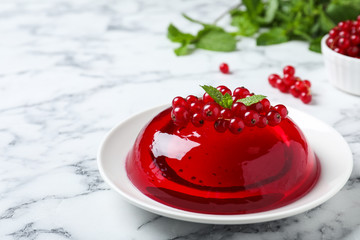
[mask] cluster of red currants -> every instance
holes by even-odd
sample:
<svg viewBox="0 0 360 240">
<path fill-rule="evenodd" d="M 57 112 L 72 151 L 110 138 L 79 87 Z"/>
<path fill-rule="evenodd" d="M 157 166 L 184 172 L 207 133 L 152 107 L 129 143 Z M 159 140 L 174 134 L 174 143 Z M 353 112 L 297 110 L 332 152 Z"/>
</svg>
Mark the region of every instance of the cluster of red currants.
<svg viewBox="0 0 360 240">
<path fill-rule="evenodd" d="M 350 20 L 339 22 L 338 25 L 329 31 L 329 36 L 326 41 L 327 46 L 336 52 L 345 55 L 352 57 L 360 58 L 360 14 L 355 22 Z"/>
<path fill-rule="evenodd" d="M 208 93 L 205 93 L 202 98 L 191 95 L 187 96 L 185 99 L 179 96 L 174 98 L 172 102 L 172 108 L 171 116 L 174 122 L 178 126 L 185 126 L 190 122 L 196 127 L 202 127 L 206 121 L 214 122 L 214 129 L 219 132 L 224 132 L 228 129 L 232 133 L 236 134 L 240 133 L 245 126 L 250 127 L 256 126 L 260 128 L 263 128 L 267 126 L 276 126 L 287 116 L 288 112 L 285 106 L 280 104 L 272 107 L 269 100 L 265 98 L 247 107 L 243 102 L 238 102 L 236 100 L 252 96 L 248 89 L 241 87 L 236 88 L 232 93 L 230 89 L 225 86 L 218 86 L 217 89 L 224 95 L 227 93 L 231 95 L 233 99 L 233 103 L 231 108 L 224 108 L 214 101 Z"/>
<path fill-rule="evenodd" d="M 281 92 L 286 93 L 291 93 L 294 97 L 299 98 L 300 98 L 303 103 L 307 104 L 311 102 L 312 98 L 311 92 L 310 89 L 311 85 L 310 81 L 306 80 L 302 80 L 298 77 L 295 76 L 295 69 L 294 67 L 289 65 L 290 66 L 285 66 L 283 69 L 283 78 L 282 78 L 277 74 L 273 74 L 269 75 L 268 80 L 271 86 L 275 87 L 273 88 L 278 88 Z"/>
</svg>

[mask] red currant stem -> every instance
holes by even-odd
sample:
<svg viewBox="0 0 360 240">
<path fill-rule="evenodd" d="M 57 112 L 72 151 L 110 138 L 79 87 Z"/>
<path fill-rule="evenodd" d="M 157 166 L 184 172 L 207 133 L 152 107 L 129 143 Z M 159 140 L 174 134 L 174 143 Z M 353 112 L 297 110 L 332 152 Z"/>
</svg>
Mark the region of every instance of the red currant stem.
<svg viewBox="0 0 360 240">
<path fill-rule="evenodd" d="M 331 47 L 329 48 L 333 49 L 335 44 L 338 40 L 340 37 L 338 36 L 337 35 L 334 39 L 334 40 Z"/>
</svg>

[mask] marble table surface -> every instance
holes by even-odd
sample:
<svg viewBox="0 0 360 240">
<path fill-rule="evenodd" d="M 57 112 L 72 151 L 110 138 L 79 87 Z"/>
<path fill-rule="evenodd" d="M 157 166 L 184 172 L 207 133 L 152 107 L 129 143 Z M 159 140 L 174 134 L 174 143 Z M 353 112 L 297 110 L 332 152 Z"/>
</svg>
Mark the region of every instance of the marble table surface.
<svg viewBox="0 0 360 240">
<path fill-rule="evenodd" d="M 234 1 L 210 1 L 116 0 L 0 0 L 0 240 L 16 239 L 47 240 L 57 239 L 174 239 L 178 240 L 205 239 L 360 239 L 360 140 L 360 98 L 341 92 L 328 83 L 321 55 L 308 51 L 305 42 L 294 42 L 266 47 L 256 47 L 253 39 L 241 39 L 237 46 L 238 51 L 230 53 L 211 52 L 199 50 L 187 57 L 176 57 L 171 50 L 177 46 L 166 39 L 166 27 L 171 22 L 189 31 L 196 31 L 197 27 L 182 18 L 180 13 L 185 12 L 196 18 L 211 21 L 232 5 Z M 350 179 L 341 191 L 327 202 L 308 212 L 284 219 L 265 223 L 242 225 L 214 225 L 185 222 L 155 215 L 131 205 L 124 200 L 103 181 L 97 168 L 96 154 L 102 138 L 113 126 L 134 114 L 154 106 L 170 102 L 175 95 L 201 94 L 200 84 L 227 85 L 232 88 L 243 85 L 254 91 L 268 96 L 272 101 L 281 102 L 315 116 L 335 128 L 348 142 L 354 156 L 354 168 Z M 289 95 L 282 94 L 269 86 L 266 79 L 270 73 L 279 72 L 287 64 L 294 64 L 299 75 L 312 81 L 313 104 L 306 105 Z M 220 73 L 217 68 L 221 62 L 228 62 L 233 74 L 225 75 Z M 226 25 L 228 18 L 219 23 Z"/>
</svg>

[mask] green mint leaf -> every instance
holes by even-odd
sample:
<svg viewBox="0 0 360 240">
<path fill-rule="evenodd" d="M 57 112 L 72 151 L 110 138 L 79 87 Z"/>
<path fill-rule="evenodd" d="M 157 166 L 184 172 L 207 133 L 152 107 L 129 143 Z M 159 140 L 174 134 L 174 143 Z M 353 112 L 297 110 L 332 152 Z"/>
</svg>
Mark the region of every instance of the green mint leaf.
<svg viewBox="0 0 360 240">
<path fill-rule="evenodd" d="M 265 11 L 265 15 L 261 20 L 262 23 L 266 23 L 267 24 L 273 21 L 275 17 L 277 11 L 279 7 L 279 0 L 269 0 L 267 3 L 266 9 Z"/>
<path fill-rule="evenodd" d="M 214 87 L 208 85 L 204 85 L 202 86 L 201 86 L 205 91 L 207 93 L 214 99 L 214 101 L 220 105 L 221 105 L 222 101 L 223 101 L 223 97 L 224 97 L 220 91 Z"/>
<path fill-rule="evenodd" d="M 327 16 L 321 8 L 319 9 L 320 13 L 320 17 L 319 21 L 320 25 L 322 31 L 327 32 L 329 32 L 335 25 L 333 21 Z"/>
<path fill-rule="evenodd" d="M 226 93 L 225 94 L 223 97 L 222 101 L 220 105 L 225 108 L 231 109 L 233 102 L 232 96 L 230 94 Z"/>
<path fill-rule="evenodd" d="M 266 96 L 262 95 L 252 95 L 254 96 L 249 96 L 245 98 L 239 99 L 238 98 L 237 102 L 242 102 L 244 105 L 249 106 L 262 100 L 266 98 Z"/>
<path fill-rule="evenodd" d="M 286 30 L 276 27 L 269 30 L 270 31 L 261 34 L 256 40 L 257 45 L 269 45 L 283 43 L 289 41 L 289 38 L 286 33 Z"/>
<path fill-rule="evenodd" d="M 311 41 L 309 46 L 309 50 L 319 53 L 321 53 L 321 41 L 322 37 L 317 37 L 319 38 L 314 39 Z"/>
<path fill-rule="evenodd" d="M 360 1 L 356 0 L 348 1 L 342 1 L 338 0 L 340 1 L 331 1 L 331 2 L 327 7 L 325 11 L 325 13 L 329 16 L 332 21 L 336 23 L 344 20 L 351 19 L 356 19 L 357 15 L 359 15 L 360 11 Z"/>
<path fill-rule="evenodd" d="M 293 34 L 305 40 L 310 41 L 312 40 L 312 37 L 305 32 L 302 31 L 298 29 L 294 29 Z"/>
<path fill-rule="evenodd" d="M 318 22 L 315 22 L 313 26 L 309 29 L 309 33 L 313 36 L 316 36 L 319 31 L 321 31 L 320 21 L 316 21 Z"/>
<path fill-rule="evenodd" d="M 167 35 L 168 39 L 172 41 L 173 42 L 185 43 L 189 43 L 195 39 L 195 38 L 196 37 L 191 34 L 181 32 L 181 31 L 172 24 L 171 23 L 168 27 L 168 31 Z"/>
<path fill-rule="evenodd" d="M 242 12 L 238 14 L 237 14 L 232 17 L 231 25 L 237 27 L 238 29 L 237 33 L 238 35 L 247 36 L 251 36 L 256 33 L 259 29 L 259 25 L 255 22 L 252 20 L 247 12 Z"/>
<path fill-rule="evenodd" d="M 261 7 L 260 5 L 262 4 L 260 0 L 244 0 L 242 1 L 245 6 L 247 11 L 252 18 L 255 18 L 258 13 L 259 15 L 259 11 Z"/>
<path fill-rule="evenodd" d="M 196 43 L 196 47 L 199 48 L 214 51 L 218 51 L 227 52 L 234 51 L 236 48 L 236 41 L 235 36 L 229 33 L 225 32 L 222 28 L 216 27 L 205 27 L 204 29 L 199 32 L 197 36 L 198 40 Z"/>
<path fill-rule="evenodd" d="M 182 56 L 190 54 L 192 51 L 193 50 L 189 48 L 189 44 L 183 44 L 178 48 L 174 49 L 175 54 L 178 56 Z"/>
<path fill-rule="evenodd" d="M 205 85 L 201 86 L 205 91 L 207 93 L 214 99 L 214 101 L 224 108 L 232 109 L 231 108 L 231 107 L 233 103 L 232 97 L 231 95 L 227 93 L 224 95 L 217 89 L 214 87 L 208 85 Z"/>
</svg>

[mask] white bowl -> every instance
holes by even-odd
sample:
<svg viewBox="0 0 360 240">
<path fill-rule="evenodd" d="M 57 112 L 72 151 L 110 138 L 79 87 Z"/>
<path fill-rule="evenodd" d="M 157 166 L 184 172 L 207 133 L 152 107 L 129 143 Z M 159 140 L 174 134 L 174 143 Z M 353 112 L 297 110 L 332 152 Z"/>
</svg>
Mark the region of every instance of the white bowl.
<svg viewBox="0 0 360 240">
<path fill-rule="evenodd" d="M 322 39 L 321 43 L 321 47 L 326 69 L 327 74 L 330 81 L 334 86 L 346 92 L 357 95 L 360 95 L 360 59 L 355 58 L 340 54 L 336 52 L 329 48 L 326 44 L 326 39 L 329 37 L 326 34 Z"/>
</svg>

